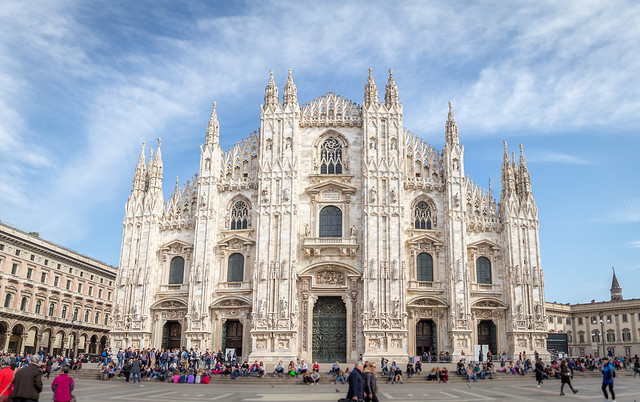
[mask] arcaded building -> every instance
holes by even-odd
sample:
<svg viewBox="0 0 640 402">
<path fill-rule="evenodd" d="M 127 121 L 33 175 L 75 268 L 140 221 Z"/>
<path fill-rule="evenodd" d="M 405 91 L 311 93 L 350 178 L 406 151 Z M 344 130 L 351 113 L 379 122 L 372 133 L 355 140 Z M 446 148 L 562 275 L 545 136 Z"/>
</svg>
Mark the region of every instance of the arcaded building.
<svg viewBox="0 0 640 402">
<path fill-rule="evenodd" d="M 37 233 L 28 233 L 0 222 L 0 293 L 2 297 L 0 311 L 0 350 L 13 353 L 33 353 L 43 346 L 47 352 L 56 354 L 73 349 L 85 353 L 97 353 L 108 344 L 108 333 L 111 326 L 116 268 L 40 238 Z"/>
<path fill-rule="evenodd" d="M 135 172 L 132 191 L 126 204 L 112 339 L 115 346 L 191 347 L 215 349 L 233 348 L 243 358 L 266 360 L 354 361 L 360 358 L 372 360 L 382 355 L 399 360 L 426 352 L 472 355 L 475 345 L 487 345 L 493 353 L 544 352 L 546 344 L 544 286 L 538 232 L 537 208 L 522 147 L 518 157 L 509 153 L 505 142 L 502 164 L 502 185 L 499 204 L 490 188 L 482 189 L 465 172 L 464 153 L 451 105 L 443 111 L 445 146 L 437 149 L 405 127 L 399 92 L 390 70 L 382 101 L 370 70 L 361 105 L 330 91 L 301 106 L 290 71 L 281 98 L 272 73 L 260 109 L 260 128 L 226 152 L 219 147 L 220 131 L 215 102 L 200 153 L 199 172 L 182 187 L 170 185 L 172 193 L 166 200 L 160 145 L 147 161 L 143 146 Z"/>
</svg>

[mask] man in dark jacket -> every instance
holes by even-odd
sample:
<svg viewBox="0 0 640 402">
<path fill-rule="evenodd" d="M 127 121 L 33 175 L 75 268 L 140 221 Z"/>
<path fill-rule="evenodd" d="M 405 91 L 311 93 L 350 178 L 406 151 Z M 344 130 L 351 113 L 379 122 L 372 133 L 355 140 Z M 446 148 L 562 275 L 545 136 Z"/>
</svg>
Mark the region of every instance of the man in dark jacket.
<svg viewBox="0 0 640 402">
<path fill-rule="evenodd" d="M 140 360 L 136 357 L 132 362 L 131 365 L 131 369 L 133 380 L 134 385 L 137 377 L 138 382 L 141 382 L 140 374 L 141 372 L 141 364 Z"/>
<path fill-rule="evenodd" d="M 347 399 L 351 399 L 357 401 L 364 400 L 364 390 L 363 367 L 363 362 L 358 362 L 348 378 L 349 386 L 347 395 Z"/>
<path fill-rule="evenodd" d="M 42 372 L 39 366 L 40 360 L 40 355 L 35 355 L 31 357 L 31 361 L 29 365 L 18 370 L 16 373 L 13 381 L 14 387 L 11 397 L 14 402 L 38 401 L 40 393 L 43 388 L 42 377 Z"/>
</svg>

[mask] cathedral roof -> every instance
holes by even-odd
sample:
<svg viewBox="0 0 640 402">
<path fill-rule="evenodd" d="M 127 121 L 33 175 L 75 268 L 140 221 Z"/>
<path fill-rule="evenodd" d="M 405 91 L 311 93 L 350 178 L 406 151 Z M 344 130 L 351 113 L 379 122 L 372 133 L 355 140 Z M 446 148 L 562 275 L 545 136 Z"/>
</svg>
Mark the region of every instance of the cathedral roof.
<svg viewBox="0 0 640 402">
<path fill-rule="evenodd" d="M 331 125 L 338 126 L 358 126 L 362 124 L 362 107 L 357 103 L 332 92 L 329 92 L 301 106 L 302 117 L 301 121 L 302 125 L 317 126 Z"/>
</svg>

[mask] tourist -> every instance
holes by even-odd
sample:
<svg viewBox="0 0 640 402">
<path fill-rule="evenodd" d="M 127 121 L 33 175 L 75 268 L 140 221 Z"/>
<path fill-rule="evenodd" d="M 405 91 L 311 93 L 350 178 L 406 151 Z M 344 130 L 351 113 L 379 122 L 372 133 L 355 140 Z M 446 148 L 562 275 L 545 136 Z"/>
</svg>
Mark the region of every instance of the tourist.
<svg viewBox="0 0 640 402">
<path fill-rule="evenodd" d="M 377 380 L 375 372 L 376 363 L 369 363 L 364 372 L 364 400 L 367 402 L 378 402 L 378 399 L 376 395 L 377 391 Z"/>
<path fill-rule="evenodd" d="M 31 357 L 30 364 L 27 366 L 18 370 L 15 374 L 13 381 L 14 388 L 11 394 L 11 398 L 15 402 L 38 401 L 40 393 L 43 388 L 42 377 L 42 372 L 39 366 L 40 360 L 39 354 Z"/>
<path fill-rule="evenodd" d="M 636 375 L 640 374 L 640 358 L 636 355 L 634 359 L 634 377 L 635 379 Z"/>
<path fill-rule="evenodd" d="M 141 381 L 141 376 L 140 378 L 141 368 L 142 366 L 140 361 L 138 357 L 137 357 L 132 361 L 131 366 L 131 371 L 134 385 L 136 382 L 136 378 L 140 383 Z"/>
<path fill-rule="evenodd" d="M 440 375 L 440 381 L 443 383 L 447 383 L 448 381 L 448 369 L 445 367 L 442 368 Z"/>
<path fill-rule="evenodd" d="M 301 360 L 301 362 L 298 367 L 297 374 L 303 374 L 307 372 L 308 372 L 308 365 L 303 361 L 305 360 Z"/>
<path fill-rule="evenodd" d="M 53 359 L 50 355 L 46 361 L 45 365 L 45 369 L 46 377 L 48 380 L 52 371 L 53 361 Z"/>
<path fill-rule="evenodd" d="M 339 370 L 336 375 L 336 379 L 334 383 L 335 384 L 336 384 L 340 381 L 344 384 L 346 383 L 345 376 L 344 372 L 341 370 Z"/>
<path fill-rule="evenodd" d="M 415 372 L 415 370 L 413 364 L 411 360 L 409 360 L 407 364 L 407 374 L 408 378 L 412 378 L 411 377 Z"/>
<path fill-rule="evenodd" d="M 337 375 L 340 370 L 340 367 L 339 362 L 336 361 L 332 366 L 330 372 L 329 370 L 328 374 L 333 375 Z"/>
<path fill-rule="evenodd" d="M 126 382 L 129 382 L 131 373 L 131 368 L 132 368 L 130 360 L 126 360 L 121 370 L 120 374 L 124 376 Z"/>
<path fill-rule="evenodd" d="M 352 400 L 358 401 L 364 399 L 364 390 L 363 367 L 363 362 L 357 362 L 354 369 L 351 373 L 348 378 L 349 383 L 349 387 L 348 392 L 346 398 Z"/>
<path fill-rule="evenodd" d="M 560 365 L 561 385 L 560 395 L 565 395 L 563 391 L 565 384 L 568 384 L 569 388 L 573 391 L 574 394 L 579 391 L 574 389 L 571 383 L 571 379 L 573 376 L 573 374 L 567 363 L 566 359 L 563 359 Z"/>
<path fill-rule="evenodd" d="M 304 372 L 303 377 L 303 382 L 305 385 L 309 385 L 312 383 L 312 379 L 310 374 L 307 370 L 307 372 Z"/>
<path fill-rule="evenodd" d="M 313 385 L 317 386 L 320 378 L 319 371 L 315 370 L 314 369 L 311 375 L 312 382 L 312 386 Z"/>
<path fill-rule="evenodd" d="M 320 367 L 317 361 L 313 364 L 312 369 L 312 371 L 319 371 L 320 369 Z"/>
<path fill-rule="evenodd" d="M 287 371 L 289 375 L 289 377 L 294 377 L 298 374 L 296 372 L 295 363 L 292 361 L 290 361 Z"/>
<path fill-rule="evenodd" d="M 54 394 L 53 398 L 54 402 L 70 402 L 73 398 L 71 393 L 74 388 L 74 382 L 72 378 L 68 376 L 69 371 L 69 367 L 64 367 L 61 374 L 54 379 L 51 385 L 51 389 L 53 390 Z"/>
<path fill-rule="evenodd" d="M 2 357 L 0 364 L 2 368 L 0 371 L 0 402 L 8 401 L 10 396 L 13 389 L 13 385 L 12 383 L 14 376 L 14 371 L 11 366 L 11 359 L 8 357 Z"/>
<path fill-rule="evenodd" d="M 417 360 L 415 364 L 415 373 L 417 374 L 421 374 L 422 370 L 422 365 L 420 360 Z"/>
<path fill-rule="evenodd" d="M 602 360 L 603 364 L 601 369 L 603 376 L 602 390 L 606 401 L 608 398 L 608 394 L 606 388 L 608 387 L 612 397 L 612 401 L 615 401 L 614 384 L 615 370 L 613 366 L 609 361 L 609 359 L 606 355 Z"/>
<path fill-rule="evenodd" d="M 276 364 L 274 365 L 273 376 L 276 377 L 276 375 L 280 375 L 282 378 L 284 371 L 284 369 L 282 360 L 281 360 Z"/>
<path fill-rule="evenodd" d="M 540 388 L 543 383 L 543 377 L 545 373 L 544 370 L 545 369 L 541 359 L 537 359 L 536 361 L 535 368 L 535 372 L 537 384 L 537 387 Z"/>
</svg>

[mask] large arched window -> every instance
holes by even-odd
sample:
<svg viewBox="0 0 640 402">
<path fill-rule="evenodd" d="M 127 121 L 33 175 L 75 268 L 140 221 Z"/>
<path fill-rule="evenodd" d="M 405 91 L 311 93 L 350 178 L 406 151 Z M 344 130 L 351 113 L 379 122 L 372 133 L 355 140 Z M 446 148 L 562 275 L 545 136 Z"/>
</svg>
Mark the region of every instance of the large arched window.
<svg viewBox="0 0 640 402">
<path fill-rule="evenodd" d="M 489 259 L 485 257 L 479 257 L 476 261 L 476 271 L 477 283 L 482 284 L 492 284 L 491 271 L 491 263 Z"/>
<path fill-rule="evenodd" d="M 413 211 L 414 229 L 432 229 L 432 223 L 431 208 L 426 201 L 419 201 L 415 206 Z"/>
<path fill-rule="evenodd" d="M 329 138 L 322 143 L 320 151 L 320 174 L 342 174 L 343 161 L 342 152 L 342 145 L 336 138 Z"/>
<path fill-rule="evenodd" d="M 230 255 L 228 261 L 228 265 L 227 282 L 243 282 L 244 264 L 244 256 L 239 253 L 235 253 Z"/>
<path fill-rule="evenodd" d="M 433 282 L 433 259 L 431 255 L 427 253 L 420 253 L 417 257 L 417 280 L 421 282 Z"/>
<path fill-rule="evenodd" d="M 22 311 L 26 311 L 26 310 L 28 299 L 27 297 L 23 297 L 21 301 L 20 310 Z"/>
<path fill-rule="evenodd" d="M 172 259 L 170 264 L 169 277 L 169 284 L 183 284 L 184 272 L 184 258 L 177 256 Z"/>
<path fill-rule="evenodd" d="M 338 207 L 334 206 L 326 206 L 320 211 L 319 220 L 319 237 L 342 237 L 342 211 Z"/>
<path fill-rule="evenodd" d="M 248 225 L 249 217 L 249 209 L 246 202 L 240 200 L 235 202 L 234 202 L 231 210 L 230 223 L 230 230 L 236 230 L 247 229 Z"/>
</svg>

